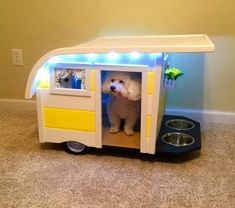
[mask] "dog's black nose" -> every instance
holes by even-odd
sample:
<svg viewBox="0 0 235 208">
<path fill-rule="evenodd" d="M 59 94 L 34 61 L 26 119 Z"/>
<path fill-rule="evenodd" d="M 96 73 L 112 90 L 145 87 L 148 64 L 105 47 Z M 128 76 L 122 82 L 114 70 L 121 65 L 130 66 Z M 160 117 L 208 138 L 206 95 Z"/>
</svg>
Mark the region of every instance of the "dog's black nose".
<svg viewBox="0 0 235 208">
<path fill-rule="evenodd" d="M 115 90 L 115 86 L 110 86 L 110 88 L 113 92 Z"/>
</svg>

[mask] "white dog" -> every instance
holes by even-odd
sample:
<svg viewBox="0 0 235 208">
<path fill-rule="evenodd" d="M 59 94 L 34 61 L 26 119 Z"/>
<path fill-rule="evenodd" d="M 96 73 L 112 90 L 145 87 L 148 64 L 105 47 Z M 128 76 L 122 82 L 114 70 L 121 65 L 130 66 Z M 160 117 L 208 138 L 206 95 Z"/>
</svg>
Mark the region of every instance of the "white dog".
<svg viewBox="0 0 235 208">
<path fill-rule="evenodd" d="M 126 135 L 133 135 L 134 131 L 133 129 L 138 119 L 140 114 L 141 84 L 141 80 L 135 76 L 137 75 L 133 73 L 123 72 L 109 72 L 102 86 L 102 92 L 110 94 L 110 99 L 107 105 L 107 111 L 110 123 L 111 122 L 110 133 L 115 133 L 119 132 L 120 128 L 121 119 L 125 119 L 124 131 Z"/>
</svg>

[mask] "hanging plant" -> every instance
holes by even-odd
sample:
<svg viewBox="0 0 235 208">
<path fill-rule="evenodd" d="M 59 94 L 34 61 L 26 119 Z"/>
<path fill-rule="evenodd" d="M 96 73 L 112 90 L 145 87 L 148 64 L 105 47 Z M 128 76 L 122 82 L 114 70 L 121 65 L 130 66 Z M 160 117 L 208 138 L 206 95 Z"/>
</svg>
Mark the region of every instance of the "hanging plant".
<svg viewBox="0 0 235 208">
<path fill-rule="evenodd" d="M 181 76 L 183 76 L 183 72 L 179 69 L 175 68 L 171 67 L 173 68 L 168 68 L 166 69 L 164 74 L 165 76 L 164 82 L 164 86 L 167 88 L 171 88 L 175 87 L 176 81 L 177 78 Z"/>
</svg>

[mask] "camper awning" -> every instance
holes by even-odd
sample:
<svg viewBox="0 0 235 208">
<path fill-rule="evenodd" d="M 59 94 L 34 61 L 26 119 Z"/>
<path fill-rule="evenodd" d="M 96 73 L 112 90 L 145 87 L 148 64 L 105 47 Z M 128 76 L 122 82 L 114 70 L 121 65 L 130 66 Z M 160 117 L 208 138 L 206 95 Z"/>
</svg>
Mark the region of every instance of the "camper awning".
<svg viewBox="0 0 235 208">
<path fill-rule="evenodd" d="M 92 41 L 91 41 L 71 47 L 55 49 L 42 56 L 36 63 L 30 73 L 26 87 L 25 98 L 30 99 L 35 93 L 37 84 L 35 78 L 38 71 L 47 61 L 53 57 L 61 55 L 70 54 L 97 54 L 114 52 L 119 53 L 130 53 L 134 52 L 143 53 L 150 53 L 179 52 L 210 52 L 214 51 L 214 45 L 207 35 L 201 34 L 203 35 L 174 35 L 152 36 L 135 36 L 113 37 L 108 37 L 98 38 Z"/>
</svg>

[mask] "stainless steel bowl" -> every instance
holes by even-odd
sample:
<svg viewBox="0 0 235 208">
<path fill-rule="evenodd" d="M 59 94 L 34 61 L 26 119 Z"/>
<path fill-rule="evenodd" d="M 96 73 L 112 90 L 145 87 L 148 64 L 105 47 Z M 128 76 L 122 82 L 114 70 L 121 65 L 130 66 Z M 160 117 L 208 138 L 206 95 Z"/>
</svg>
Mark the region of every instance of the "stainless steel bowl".
<svg viewBox="0 0 235 208">
<path fill-rule="evenodd" d="M 172 120 L 168 120 L 165 124 L 167 127 L 177 130 L 189 130 L 195 127 L 195 125 L 190 121 L 182 119 L 170 119 Z"/>
<path fill-rule="evenodd" d="M 190 135 L 178 132 L 170 132 L 172 133 L 167 133 L 165 134 L 161 137 L 162 141 L 168 144 L 179 147 L 182 146 L 187 146 L 192 145 L 195 141 L 195 139 L 191 136 Z"/>
</svg>

